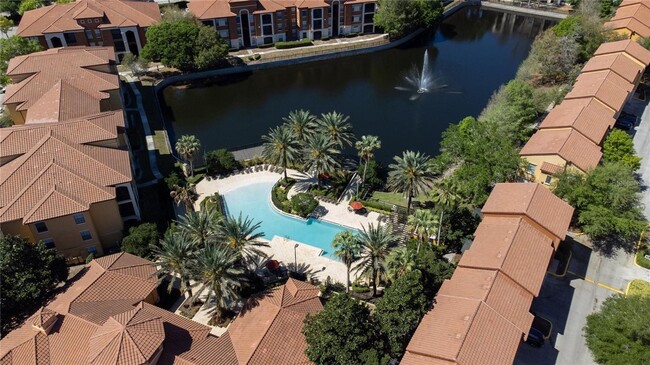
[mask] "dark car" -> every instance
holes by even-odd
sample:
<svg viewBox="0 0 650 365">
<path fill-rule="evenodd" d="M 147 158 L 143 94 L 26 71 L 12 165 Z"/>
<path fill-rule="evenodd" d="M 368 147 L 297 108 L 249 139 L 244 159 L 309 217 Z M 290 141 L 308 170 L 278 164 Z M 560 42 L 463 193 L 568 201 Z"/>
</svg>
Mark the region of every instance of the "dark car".
<svg viewBox="0 0 650 365">
<path fill-rule="evenodd" d="M 639 118 L 635 115 L 628 113 L 624 112 L 623 111 L 617 120 L 616 119 L 615 126 L 617 128 L 628 131 L 633 129 L 636 125 L 638 121 Z"/>
<path fill-rule="evenodd" d="M 534 347 L 541 347 L 544 343 L 545 340 L 542 332 L 535 328 L 531 328 L 527 337 L 527 338 L 526 342 L 530 345 Z"/>
</svg>

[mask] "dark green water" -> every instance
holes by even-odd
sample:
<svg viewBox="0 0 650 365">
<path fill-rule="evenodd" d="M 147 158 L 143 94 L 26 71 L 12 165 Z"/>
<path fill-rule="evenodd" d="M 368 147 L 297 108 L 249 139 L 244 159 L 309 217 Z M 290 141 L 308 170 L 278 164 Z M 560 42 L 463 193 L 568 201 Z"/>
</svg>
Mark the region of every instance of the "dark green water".
<svg viewBox="0 0 650 365">
<path fill-rule="evenodd" d="M 377 152 L 377 158 L 385 163 L 406 149 L 418 150 L 433 155 L 437 153 L 441 134 L 450 123 L 455 123 L 469 115 L 475 116 L 480 113 L 495 90 L 514 77 L 517 68 L 527 55 L 534 37 L 554 22 L 546 20 L 473 8 L 466 8 L 447 18 L 436 31 L 419 37 L 404 47 L 377 53 L 254 72 L 236 77 L 225 78 L 210 86 L 185 89 L 169 87 L 163 91 L 164 101 L 171 111 L 168 117 L 173 121 L 174 135 L 194 134 L 201 140 L 205 149 L 230 148 L 259 142 L 261 135 L 282 122 L 281 118 L 294 109 L 310 109 L 314 114 L 334 110 L 349 115 L 357 137 L 366 134 L 379 135 L 383 148 Z M 396 90 L 395 87 L 404 85 L 404 77 L 414 65 L 422 67 L 424 50 L 428 50 L 431 69 L 439 84 L 447 87 L 422 95 L 416 100 L 410 100 L 412 93 Z"/>
</svg>

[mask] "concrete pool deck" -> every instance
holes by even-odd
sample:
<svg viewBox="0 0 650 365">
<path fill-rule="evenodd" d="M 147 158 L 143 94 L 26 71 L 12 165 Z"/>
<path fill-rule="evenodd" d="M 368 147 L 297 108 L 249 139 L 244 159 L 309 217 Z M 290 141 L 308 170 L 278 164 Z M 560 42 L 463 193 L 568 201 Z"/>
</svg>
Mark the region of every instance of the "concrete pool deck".
<svg viewBox="0 0 650 365">
<path fill-rule="evenodd" d="M 333 281 L 345 283 L 346 277 L 346 266 L 340 261 L 321 255 L 322 250 L 308 244 L 291 240 L 283 237 L 275 236 L 269 241 L 269 247 L 259 248 L 272 259 L 278 260 L 291 269 L 296 265 L 293 261 L 297 261 L 298 270 L 316 278 L 322 282 L 329 276 Z M 217 192 L 224 194 L 249 184 L 264 182 L 277 182 L 284 174 L 266 170 L 246 173 L 240 173 L 219 179 L 203 180 L 197 184 L 196 189 L 199 196 L 195 204 L 195 209 L 200 209 L 200 203 L 204 198 Z M 343 200 L 340 204 L 335 204 L 319 201 L 319 213 L 320 219 L 341 225 L 357 229 L 361 229 L 371 223 L 375 225 L 379 223 L 379 214 L 371 211 L 366 217 L 347 210 L 347 201 Z M 295 170 L 288 170 L 289 176 L 299 181 L 308 181 L 311 177 Z M 357 276 L 352 271 L 351 281 Z M 298 247 L 294 247 L 297 243 Z"/>
</svg>

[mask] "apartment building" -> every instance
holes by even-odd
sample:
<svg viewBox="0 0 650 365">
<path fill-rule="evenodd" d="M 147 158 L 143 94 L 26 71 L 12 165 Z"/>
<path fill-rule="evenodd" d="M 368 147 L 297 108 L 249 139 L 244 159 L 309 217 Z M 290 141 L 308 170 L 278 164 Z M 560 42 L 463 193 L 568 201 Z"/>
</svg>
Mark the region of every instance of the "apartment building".
<svg viewBox="0 0 650 365">
<path fill-rule="evenodd" d="M 25 38 L 37 39 L 45 49 L 74 46 L 113 46 L 119 59 L 126 53 L 130 52 L 138 55 L 146 41 L 145 35 L 147 27 L 161 20 L 161 16 L 158 4 L 154 2 L 122 0 L 79 0 L 66 4 L 54 4 L 25 12 L 15 34 Z"/>
<path fill-rule="evenodd" d="M 619 34 L 627 37 L 635 41 L 650 36 L 650 3 L 644 0 L 624 0 L 619 6 L 615 14 L 609 21 L 605 23 L 605 27 L 614 31 Z"/>
<path fill-rule="evenodd" d="M 375 29 L 373 20 L 377 5 L 375 0 L 210 0 L 190 0 L 187 9 L 206 25 L 213 26 L 223 39 L 227 39 L 232 49 L 269 45 L 276 42 L 305 39 L 316 40 L 353 34 L 373 33 Z"/>
</svg>

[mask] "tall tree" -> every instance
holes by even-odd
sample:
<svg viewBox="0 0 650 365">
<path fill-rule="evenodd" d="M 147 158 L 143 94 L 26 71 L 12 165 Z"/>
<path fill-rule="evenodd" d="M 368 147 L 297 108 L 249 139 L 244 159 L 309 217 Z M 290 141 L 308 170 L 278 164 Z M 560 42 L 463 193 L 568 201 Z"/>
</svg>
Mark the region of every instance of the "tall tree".
<svg viewBox="0 0 650 365">
<path fill-rule="evenodd" d="M 289 127 L 284 125 L 276 128 L 271 128 L 267 135 L 262 136 L 263 141 L 265 141 L 263 148 L 263 155 L 270 163 L 282 166 L 284 170 L 284 178 L 286 183 L 288 180 L 287 169 L 289 164 L 298 161 L 299 143 L 295 134 L 291 131 Z"/>
<path fill-rule="evenodd" d="M 375 24 L 389 34 L 391 38 L 399 38 L 419 28 L 428 28 L 433 26 L 442 16 L 443 5 L 441 1 L 437 0 L 379 0 L 378 5 L 378 9 L 374 17 Z"/>
<path fill-rule="evenodd" d="M 176 185 L 170 193 L 170 195 L 178 206 L 184 205 L 186 213 L 194 211 L 193 205 L 196 200 L 198 196 L 195 189 L 195 184 L 189 183 L 185 185 Z"/>
<path fill-rule="evenodd" d="M 152 256 L 154 247 L 158 245 L 160 237 L 156 224 L 152 223 L 143 223 L 137 226 L 130 227 L 128 233 L 122 240 L 121 247 L 123 251 L 148 259 Z"/>
<path fill-rule="evenodd" d="M 650 353 L 650 332 L 647 327 L 650 322 L 650 296 L 634 295 L 626 297 L 620 295 L 616 295 L 608 298 L 604 301 L 600 310 L 588 316 L 584 332 L 587 346 L 591 351 L 596 362 L 605 365 L 636 365 L 647 364 Z"/>
<path fill-rule="evenodd" d="M 369 277 L 373 286 L 373 296 L 377 295 L 377 285 L 386 272 L 386 260 L 391 250 L 397 244 L 397 237 L 389 230 L 387 226 L 381 225 L 374 226 L 371 222 L 367 227 L 362 227 L 362 231 L 359 234 L 359 241 L 362 246 L 359 261 L 355 267 L 355 270 L 365 276 Z"/>
<path fill-rule="evenodd" d="M 319 187 L 321 186 L 320 179 L 320 174 L 339 166 L 337 158 L 340 153 L 340 151 L 332 140 L 325 135 L 320 133 L 314 135 L 308 139 L 308 144 L 304 152 L 305 168 L 308 171 L 313 170 Z"/>
<path fill-rule="evenodd" d="M 351 267 L 354 262 L 359 256 L 361 250 L 361 246 L 357 236 L 350 231 L 346 230 L 337 233 L 332 242 L 332 246 L 335 250 L 334 255 L 338 257 L 346 266 L 346 272 L 347 276 L 346 283 L 346 292 L 349 292 L 350 282 L 350 273 Z"/>
<path fill-rule="evenodd" d="M 307 315 L 302 331 L 308 346 L 306 353 L 309 360 L 317 365 L 344 364 L 364 364 L 366 359 L 370 356 L 370 352 L 374 352 L 376 357 L 384 358 L 383 345 L 378 338 L 377 325 L 372 317 L 369 309 L 366 304 L 351 297 L 346 293 L 332 297 L 325 305 L 323 310 L 313 315 Z M 385 364 L 388 359 L 382 359 L 381 364 Z"/>
<path fill-rule="evenodd" d="M 421 245 L 426 244 L 430 241 L 430 237 L 435 233 L 435 229 L 440 226 L 440 222 L 434 214 L 429 210 L 421 209 L 417 211 L 416 210 L 415 214 L 408 217 L 408 224 L 414 227 L 417 237 L 417 241 L 418 241 L 416 253 L 420 251 Z"/>
<path fill-rule="evenodd" d="M 389 165 L 390 170 L 388 176 L 388 185 L 393 191 L 403 193 L 407 199 L 407 215 L 409 215 L 411 206 L 412 198 L 430 188 L 433 180 L 433 171 L 429 157 L 419 152 L 407 151 L 403 152 L 402 157 L 397 156 L 393 157 L 396 163 Z"/>
<path fill-rule="evenodd" d="M 382 298 L 378 301 L 375 314 L 381 332 L 387 340 L 392 358 L 401 358 L 409 341 L 427 310 L 430 302 L 424 293 L 423 278 L 422 273 L 418 270 L 413 270 L 397 278 L 386 290 Z"/>
<path fill-rule="evenodd" d="M 177 225 L 178 229 L 186 233 L 188 237 L 196 242 L 199 248 L 202 248 L 209 244 L 215 243 L 217 235 L 220 229 L 219 225 L 221 221 L 221 216 L 216 210 L 206 209 L 202 209 L 198 211 L 189 211 L 177 221 Z"/>
<path fill-rule="evenodd" d="M 224 219 L 218 227 L 218 237 L 225 245 L 231 249 L 240 253 L 242 257 L 251 262 L 256 256 L 260 256 L 264 257 L 265 255 L 258 247 L 268 247 L 269 245 L 260 240 L 265 234 L 259 231 L 262 222 L 254 223 L 252 218 L 242 217 L 241 213 L 237 218 L 229 216 Z"/>
<path fill-rule="evenodd" d="M 14 25 L 14 24 L 13 20 L 9 19 L 8 18 L 4 16 L 0 16 L 0 33 L 2 33 L 6 39 L 7 37 L 8 39 L 8 34 L 10 30 Z"/>
<path fill-rule="evenodd" d="M 627 132 L 619 129 L 613 129 L 606 138 L 603 144 L 603 159 L 607 162 L 619 162 L 629 167 L 633 171 L 640 169 L 640 164 L 641 158 L 636 155 L 632 138 Z"/>
<path fill-rule="evenodd" d="M 191 269 L 194 264 L 197 248 L 196 240 L 191 239 L 184 231 L 168 231 L 160 242 L 159 246 L 154 248 L 153 252 L 155 259 L 155 265 L 159 266 L 158 273 L 171 276 L 171 278 L 168 289 L 170 292 L 177 282 L 180 284 L 181 292 L 187 292 L 190 298 L 193 296 L 190 280 L 191 276 Z"/>
<path fill-rule="evenodd" d="M 192 277 L 201 285 L 196 294 L 197 295 L 207 289 L 207 297 L 215 301 L 215 318 L 221 318 L 224 310 L 232 306 L 239 297 L 239 291 L 245 281 L 245 269 L 241 264 L 242 258 L 240 252 L 225 246 L 209 245 L 197 253 L 196 263 L 192 271 Z"/>
<path fill-rule="evenodd" d="M 436 236 L 436 240 L 439 245 L 442 241 L 442 226 L 444 215 L 446 209 L 453 209 L 461 204 L 461 196 L 455 192 L 455 187 L 452 179 L 445 179 L 434 185 L 430 193 L 430 197 L 440 210 L 440 215 L 438 227 L 438 233 Z"/>
<path fill-rule="evenodd" d="M 369 135 L 363 135 L 360 140 L 356 141 L 355 146 L 358 152 L 359 157 L 365 161 L 362 179 L 362 185 L 365 183 L 367 167 L 370 160 L 374 158 L 374 151 L 381 148 L 381 142 L 377 136 Z"/>
<path fill-rule="evenodd" d="M 350 123 L 348 123 L 349 117 L 335 111 L 327 113 L 324 113 L 317 119 L 319 132 L 327 136 L 340 148 L 347 146 L 351 146 L 354 139 L 354 134 L 352 131 L 352 127 Z"/>
<path fill-rule="evenodd" d="M 6 235 L 0 237 L 0 291 L 2 295 L 0 296 L 2 333 L 3 336 L 16 326 L 20 324 L 26 316 L 30 315 L 37 309 L 42 306 L 51 294 L 53 289 L 62 281 L 66 280 L 68 273 L 68 269 L 64 258 L 53 249 L 48 249 L 43 242 L 32 243 L 18 236 Z"/>
<path fill-rule="evenodd" d="M 191 176 L 194 176 L 193 163 L 201 147 L 201 143 L 197 137 L 193 135 L 182 135 L 176 143 L 175 148 L 177 152 L 190 166 L 190 172 Z"/>
<path fill-rule="evenodd" d="M 304 110 L 294 110 L 290 112 L 288 116 L 282 118 L 289 129 L 292 132 L 299 143 L 304 146 L 310 137 L 314 134 L 317 127 L 316 116 L 312 115 L 309 110 Z"/>
<path fill-rule="evenodd" d="M 416 266 L 416 253 L 406 247 L 398 247 L 391 250 L 386 260 L 386 268 L 387 266 L 386 276 L 389 282 L 395 282 L 400 277 L 412 271 Z"/>
</svg>

